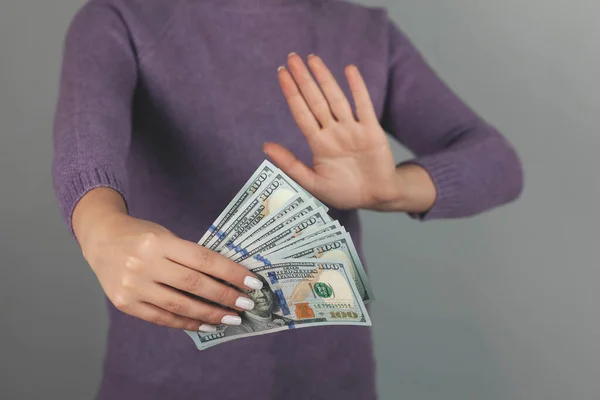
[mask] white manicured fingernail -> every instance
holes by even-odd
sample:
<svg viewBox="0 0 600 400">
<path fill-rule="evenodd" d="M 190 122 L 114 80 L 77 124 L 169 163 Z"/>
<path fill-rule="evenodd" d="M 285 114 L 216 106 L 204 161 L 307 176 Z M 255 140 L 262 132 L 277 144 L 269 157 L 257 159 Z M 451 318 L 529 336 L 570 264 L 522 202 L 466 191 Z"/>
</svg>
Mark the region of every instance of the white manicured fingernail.
<svg viewBox="0 0 600 400">
<path fill-rule="evenodd" d="M 254 308 L 255 304 L 251 299 L 244 297 L 240 297 L 236 300 L 235 305 L 238 307 L 247 310 L 251 310 Z"/>
<path fill-rule="evenodd" d="M 244 284 L 248 287 L 252 289 L 259 290 L 262 288 L 263 284 L 261 281 L 253 277 L 249 276 L 247 276 L 244 280 Z"/>
<path fill-rule="evenodd" d="M 223 324 L 230 325 L 240 325 L 241 323 L 241 318 L 238 316 L 227 315 L 223 317 L 221 321 Z"/>
<path fill-rule="evenodd" d="M 217 331 L 217 327 L 213 325 L 207 324 L 203 324 L 199 327 L 199 331 L 206 332 L 215 332 Z"/>
</svg>

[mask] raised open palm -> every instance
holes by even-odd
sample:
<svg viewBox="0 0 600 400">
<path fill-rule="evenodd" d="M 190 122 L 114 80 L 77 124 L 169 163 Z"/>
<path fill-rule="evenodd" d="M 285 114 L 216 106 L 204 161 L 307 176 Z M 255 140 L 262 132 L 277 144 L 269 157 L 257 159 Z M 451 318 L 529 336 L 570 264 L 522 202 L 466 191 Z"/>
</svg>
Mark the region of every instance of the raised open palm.
<svg viewBox="0 0 600 400">
<path fill-rule="evenodd" d="M 355 104 L 356 117 L 350 104 L 334 77 L 321 58 L 317 56 L 309 56 L 307 62 L 317 81 L 313 79 L 309 70 L 299 55 L 292 53 L 288 58 L 288 68 L 281 67 L 278 73 L 279 83 L 294 118 L 308 142 L 313 154 L 313 168 L 309 167 L 300 161 L 287 149 L 275 143 L 266 143 L 263 150 L 280 168 L 319 199 L 339 209 L 368 208 L 394 198 L 399 187 L 392 152 L 386 135 L 379 123 L 366 86 L 356 66 L 348 65 L 345 71 Z"/>
</svg>

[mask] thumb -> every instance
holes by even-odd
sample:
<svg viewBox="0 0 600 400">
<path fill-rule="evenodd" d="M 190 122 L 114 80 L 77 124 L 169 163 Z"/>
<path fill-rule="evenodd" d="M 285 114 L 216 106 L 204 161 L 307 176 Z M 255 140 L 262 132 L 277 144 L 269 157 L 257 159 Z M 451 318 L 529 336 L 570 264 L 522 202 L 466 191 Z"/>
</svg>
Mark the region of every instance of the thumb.
<svg viewBox="0 0 600 400">
<path fill-rule="evenodd" d="M 273 163 L 301 186 L 316 197 L 318 196 L 315 192 L 316 184 L 316 173 L 302 162 L 296 158 L 294 154 L 284 147 L 278 144 L 268 142 L 263 145 L 263 150 L 268 157 L 272 159 Z"/>
</svg>

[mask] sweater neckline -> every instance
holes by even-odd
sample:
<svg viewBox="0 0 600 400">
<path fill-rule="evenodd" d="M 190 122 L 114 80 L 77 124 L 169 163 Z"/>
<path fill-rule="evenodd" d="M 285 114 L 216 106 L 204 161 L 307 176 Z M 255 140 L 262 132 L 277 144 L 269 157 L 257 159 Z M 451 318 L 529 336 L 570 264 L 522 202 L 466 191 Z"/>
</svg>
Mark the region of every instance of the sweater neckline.
<svg viewBox="0 0 600 400">
<path fill-rule="evenodd" d="M 213 4 L 225 10 L 256 11 L 289 11 L 301 9 L 315 2 L 317 0 L 203 0 L 207 3 Z"/>
</svg>

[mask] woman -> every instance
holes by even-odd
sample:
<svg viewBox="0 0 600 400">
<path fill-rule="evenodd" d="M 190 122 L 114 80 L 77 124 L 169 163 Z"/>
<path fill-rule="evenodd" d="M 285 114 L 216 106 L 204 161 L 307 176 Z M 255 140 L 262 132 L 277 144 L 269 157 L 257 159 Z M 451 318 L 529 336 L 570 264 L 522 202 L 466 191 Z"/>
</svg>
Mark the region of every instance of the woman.
<svg viewBox="0 0 600 400">
<path fill-rule="evenodd" d="M 110 327 L 100 399 L 195 399 L 202 398 L 371 399 L 376 397 L 371 332 L 366 328 L 341 326 L 305 329 L 238 340 L 199 353 L 181 329 L 211 331 L 215 324 L 240 325 L 239 313 L 254 306 L 243 290 L 261 289 L 261 282 L 246 269 L 195 243 L 264 158 L 261 148 L 276 165 L 331 208 L 331 213 L 352 235 L 362 256 L 357 208 L 405 213 L 420 221 L 471 216 L 512 201 L 521 193 L 522 175 L 517 152 L 496 129 L 481 119 L 442 82 L 382 8 L 371 8 L 335 0 L 90 0 L 76 15 L 67 34 L 55 130 L 54 181 L 63 216 L 109 300 Z M 414 153 L 415 158 L 395 166 L 385 131 Z"/>
</svg>

